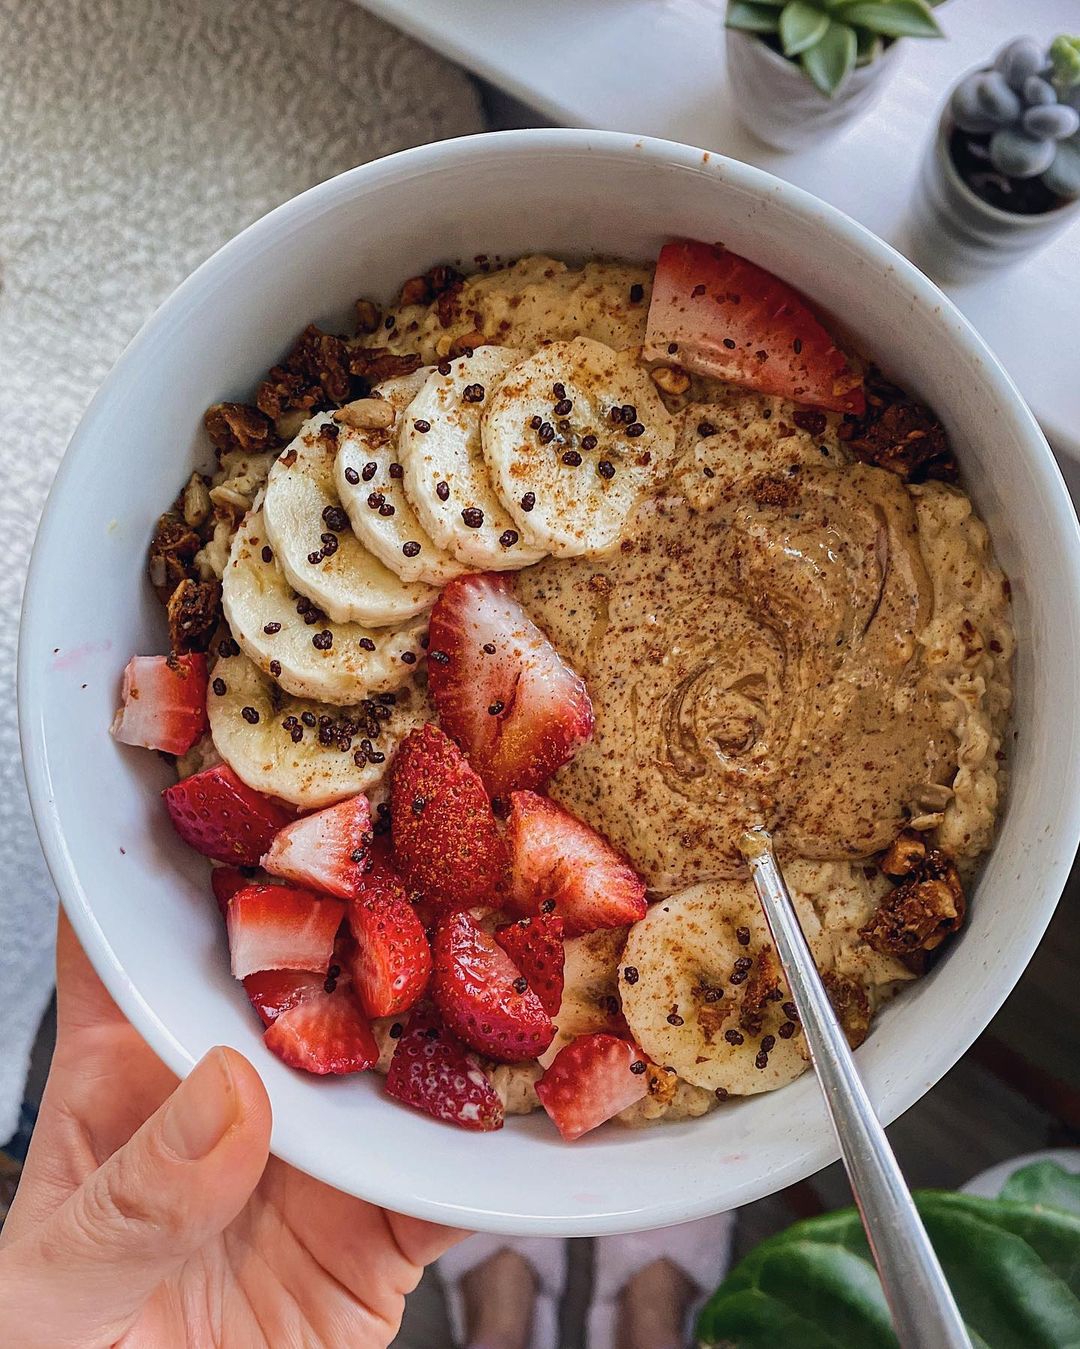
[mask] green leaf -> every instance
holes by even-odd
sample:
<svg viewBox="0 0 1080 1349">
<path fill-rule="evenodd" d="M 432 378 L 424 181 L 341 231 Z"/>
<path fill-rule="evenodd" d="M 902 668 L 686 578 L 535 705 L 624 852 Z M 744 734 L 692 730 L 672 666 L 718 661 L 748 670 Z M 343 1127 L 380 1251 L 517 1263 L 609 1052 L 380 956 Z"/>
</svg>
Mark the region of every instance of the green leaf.
<svg viewBox="0 0 1080 1349">
<path fill-rule="evenodd" d="M 786 57 L 794 57 L 816 43 L 822 38 L 829 26 L 829 18 L 822 10 L 805 0 L 790 0 L 780 14 L 779 29 L 782 48 Z"/>
<path fill-rule="evenodd" d="M 1066 1179 L 1040 1165 L 1017 1174 L 1015 1189 L 1040 1197 L 1033 1203 L 931 1192 L 917 1193 L 916 1202 L 975 1344 L 990 1349 L 1055 1349 L 1080 1344 L 1080 1215 L 1045 1203 L 1047 1193 L 1073 1206 L 1080 1177 Z M 799 1223 L 758 1246 L 730 1274 L 702 1311 L 696 1332 L 703 1349 L 723 1344 L 745 1349 L 774 1349 L 781 1344 L 807 1349 L 896 1349 L 897 1343 L 857 1213 L 852 1209 Z"/>
<path fill-rule="evenodd" d="M 753 3 L 749 0 L 729 0 L 725 22 L 727 27 L 744 31 L 758 33 L 774 33 L 778 31 L 779 13 L 775 7 L 765 3 Z"/>
<path fill-rule="evenodd" d="M 842 5 L 836 12 L 837 19 L 851 25 L 866 28 L 883 36 L 896 38 L 905 36 L 930 38 L 944 35 L 925 0 L 852 0 L 852 3 Z"/>
<path fill-rule="evenodd" d="M 820 91 L 830 98 L 834 95 L 854 68 L 857 56 L 857 42 L 855 30 L 847 24 L 830 20 L 828 27 L 818 42 L 801 53 L 799 58 L 804 70 Z"/>
<path fill-rule="evenodd" d="M 1067 90 L 1080 83 L 1080 36 L 1063 35 L 1056 36 L 1050 46 L 1049 52 L 1053 73 L 1053 81 L 1060 89 Z"/>
<path fill-rule="evenodd" d="M 1006 1200 L 1037 1206 L 1057 1208 L 1080 1216 L 1080 1175 L 1067 1171 L 1056 1162 L 1045 1161 L 1031 1164 L 1013 1173 L 1002 1188 L 999 1198 Z"/>
</svg>

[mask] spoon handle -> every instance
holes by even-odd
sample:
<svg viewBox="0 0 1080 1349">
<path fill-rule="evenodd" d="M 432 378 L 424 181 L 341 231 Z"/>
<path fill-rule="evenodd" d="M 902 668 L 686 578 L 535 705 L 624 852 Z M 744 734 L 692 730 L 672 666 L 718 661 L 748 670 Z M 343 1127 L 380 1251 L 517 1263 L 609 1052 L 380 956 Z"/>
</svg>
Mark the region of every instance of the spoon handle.
<svg viewBox="0 0 1080 1349">
<path fill-rule="evenodd" d="M 971 1341 L 895 1157 L 858 1074 L 850 1050 L 821 981 L 767 833 L 756 829 L 745 837 L 743 850 L 797 1009 L 840 1147 L 843 1160 L 899 1339 L 904 1349 L 971 1349 Z"/>
</svg>

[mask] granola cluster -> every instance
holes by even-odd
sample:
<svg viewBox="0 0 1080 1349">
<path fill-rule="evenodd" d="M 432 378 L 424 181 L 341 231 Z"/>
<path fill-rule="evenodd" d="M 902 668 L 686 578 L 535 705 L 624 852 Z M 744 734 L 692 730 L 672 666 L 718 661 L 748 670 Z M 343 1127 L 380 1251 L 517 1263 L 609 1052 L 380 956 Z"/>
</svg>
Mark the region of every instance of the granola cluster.
<svg viewBox="0 0 1080 1349">
<path fill-rule="evenodd" d="M 866 411 L 860 416 L 847 414 L 837 430 L 848 451 L 858 460 L 894 472 L 905 481 L 919 482 L 932 478 L 954 483 L 958 475 L 958 466 L 943 426 L 935 414 L 882 376 L 881 372 L 872 367 L 865 376 Z"/>
</svg>

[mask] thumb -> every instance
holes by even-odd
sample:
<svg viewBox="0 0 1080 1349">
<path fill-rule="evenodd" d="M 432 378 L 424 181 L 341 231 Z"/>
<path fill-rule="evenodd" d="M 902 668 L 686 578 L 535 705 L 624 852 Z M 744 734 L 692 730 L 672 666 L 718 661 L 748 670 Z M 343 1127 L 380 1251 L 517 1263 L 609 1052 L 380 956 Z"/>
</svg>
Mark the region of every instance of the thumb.
<svg viewBox="0 0 1080 1349">
<path fill-rule="evenodd" d="M 56 1347 L 112 1344 L 124 1335 L 155 1288 L 235 1218 L 258 1182 L 269 1155 L 270 1109 L 265 1090 L 252 1064 L 234 1051 L 218 1047 L 208 1053 L 153 1116 L 37 1229 L 28 1233 L 0 1254 L 0 1342 Z M 13 1340 L 3 1334 L 4 1326 L 16 1333 Z"/>
</svg>

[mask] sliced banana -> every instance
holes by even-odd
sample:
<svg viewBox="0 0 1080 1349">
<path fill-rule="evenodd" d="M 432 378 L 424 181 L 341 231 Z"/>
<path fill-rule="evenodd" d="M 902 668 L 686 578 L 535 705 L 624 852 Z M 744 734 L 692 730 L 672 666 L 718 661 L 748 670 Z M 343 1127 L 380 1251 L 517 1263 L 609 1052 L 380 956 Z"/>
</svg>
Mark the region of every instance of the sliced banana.
<svg viewBox="0 0 1080 1349">
<path fill-rule="evenodd" d="M 361 792 L 370 792 L 379 784 L 402 737 L 434 716 L 424 688 L 419 680 L 379 699 L 357 700 L 356 706 L 332 706 L 288 695 L 243 654 L 218 658 L 208 693 L 208 710 L 212 739 L 219 754 L 245 783 L 253 788 L 306 809 L 315 809 Z"/>
<path fill-rule="evenodd" d="M 394 409 L 395 425 L 389 430 L 370 430 L 341 427 L 334 471 L 336 490 L 358 539 L 380 561 L 405 582 L 421 582 L 439 587 L 468 569 L 435 543 L 421 524 L 404 491 L 397 445 L 406 410 L 430 374 L 430 368 L 423 369 L 385 382 L 374 391 Z M 387 504 L 393 507 L 393 515 L 384 511 Z"/>
<path fill-rule="evenodd" d="M 529 547 L 492 486 L 481 444 L 481 417 L 498 383 L 521 354 L 506 348 L 486 346 L 435 369 L 411 404 L 399 432 L 398 454 L 405 473 L 404 490 L 433 542 L 469 569 L 504 570 L 522 568 L 541 559 L 545 551 Z"/>
<path fill-rule="evenodd" d="M 579 1035 L 602 1032 L 619 1034 L 617 984 L 616 977 L 619 958 L 626 938 L 627 927 L 614 929 L 599 929 L 565 941 L 564 985 L 562 999 L 555 1020 L 556 1034 L 550 1046 L 539 1058 L 546 1067 L 563 1047 Z"/>
<path fill-rule="evenodd" d="M 369 628 L 353 623 L 334 623 L 288 585 L 267 538 L 263 511 L 249 513 L 235 534 L 222 581 L 222 607 L 235 641 L 264 673 L 271 675 L 288 693 L 341 705 L 354 703 L 374 692 L 392 690 L 410 679 L 424 658 L 421 643 L 427 624 L 426 616 L 414 618 L 395 628 Z"/>
<path fill-rule="evenodd" d="M 697 1086 L 736 1095 L 750 1095 L 780 1087 L 798 1076 L 809 1063 L 804 1038 L 791 1013 L 790 995 L 781 975 L 764 918 L 750 881 L 732 880 L 700 884 L 653 904 L 645 918 L 631 928 L 618 974 L 623 1012 L 635 1039 L 654 1062 L 674 1069 L 681 1078 Z M 869 950 L 856 931 L 889 883 L 849 863 L 786 862 L 786 877 L 808 942 L 821 971 L 854 981 L 863 989 L 871 1010 L 883 990 L 911 975 L 899 962 Z"/>
<path fill-rule="evenodd" d="M 668 477 L 675 455 L 675 426 L 647 372 L 639 363 L 637 349 L 619 352 L 589 338 L 550 343 L 523 360 L 505 376 L 486 407 L 482 433 L 483 452 L 494 484 L 527 544 L 560 557 L 601 554 L 616 544 L 627 518 L 642 495 Z"/>
<path fill-rule="evenodd" d="M 342 528 L 334 513 L 343 510 L 334 485 L 334 466 L 338 440 L 320 434 L 321 428 L 331 424 L 340 439 L 341 431 L 327 412 L 310 419 L 270 469 L 263 506 L 267 532 L 281 568 L 292 587 L 311 601 L 337 623 L 354 622 L 376 627 L 402 622 L 431 608 L 437 593 L 434 588 L 417 582 L 405 583 L 370 553 L 349 527 Z"/>
</svg>

